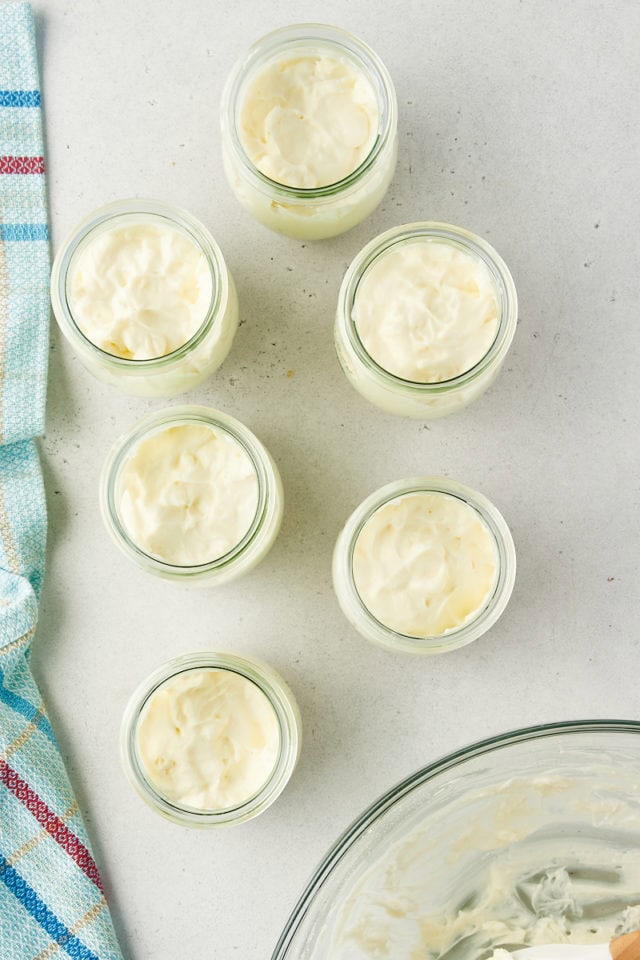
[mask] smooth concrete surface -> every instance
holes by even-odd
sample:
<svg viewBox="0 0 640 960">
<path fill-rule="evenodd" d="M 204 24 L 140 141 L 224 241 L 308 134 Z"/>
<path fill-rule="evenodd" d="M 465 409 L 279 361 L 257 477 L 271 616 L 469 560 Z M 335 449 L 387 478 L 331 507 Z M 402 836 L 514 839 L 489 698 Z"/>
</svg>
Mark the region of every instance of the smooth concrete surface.
<svg viewBox="0 0 640 960">
<path fill-rule="evenodd" d="M 50 515 L 49 565 L 33 662 L 95 845 L 124 951 L 129 960 L 200 958 L 266 960 L 311 870 L 338 834 L 375 797 L 414 769 L 469 741 L 525 725 L 571 718 L 640 716 L 636 673 L 640 649 L 638 374 L 639 148 L 637 62 L 640 8 L 633 0 L 485 0 L 368 0 L 215 4 L 202 0 L 36 0 L 43 68 L 54 245 L 90 209 L 122 196 L 148 196 L 185 206 L 209 225 L 221 245 L 238 285 L 243 323 L 226 364 L 187 400 L 217 406 L 246 422 L 269 447 L 281 468 L 287 499 L 284 527 L 271 555 L 250 576 L 216 590 L 189 590 L 163 583 L 130 566 L 106 537 L 97 507 L 100 468 L 111 443 L 138 418 L 164 403 L 130 399 L 92 379 L 53 330 L 47 434 L 43 446 Z M 369 220 L 341 239 L 315 244 L 284 239 L 255 224 L 230 195 L 221 169 L 218 106 L 225 75 L 249 42 L 275 27 L 302 20 L 332 22 L 363 36 L 385 60 L 397 87 L 400 108 L 399 167 L 385 202 Z M 352 257 L 375 233 L 417 219 L 447 220 L 487 236 L 512 268 L 520 298 L 520 322 L 508 361 L 492 391 L 463 414 L 427 425 L 388 416 L 367 405 L 347 384 L 335 358 L 331 330 L 339 280 Z M 500 507 L 512 528 L 518 555 L 517 585 L 505 616 L 487 636 L 459 652 L 427 660 L 394 656 L 370 646 L 348 626 L 333 596 L 330 578 L 331 547 L 346 516 L 370 491 L 388 481 L 420 473 L 449 475 L 482 491 Z M 211 648 L 257 654 L 282 672 L 299 698 L 306 738 L 299 768 L 282 798 L 262 818 L 236 829 L 201 834 L 173 825 L 151 813 L 125 782 L 118 756 L 119 723 L 126 701 L 137 683 L 161 662 L 180 653 Z"/>
</svg>

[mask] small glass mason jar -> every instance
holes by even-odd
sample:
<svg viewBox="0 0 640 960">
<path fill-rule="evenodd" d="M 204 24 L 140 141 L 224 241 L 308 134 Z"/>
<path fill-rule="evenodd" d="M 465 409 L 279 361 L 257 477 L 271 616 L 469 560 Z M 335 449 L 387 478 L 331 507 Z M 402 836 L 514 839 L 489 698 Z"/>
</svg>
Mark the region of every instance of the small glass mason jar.
<svg viewBox="0 0 640 960">
<path fill-rule="evenodd" d="M 239 323 L 237 295 L 233 279 L 216 242 L 205 226 L 187 211 L 152 200 L 127 199 L 114 202 L 91 213 L 69 235 L 54 260 L 51 278 L 51 298 L 53 311 L 61 331 L 74 349 L 84 366 L 99 379 L 119 388 L 127 394 L 148 397 L 170 397 L 195 388 L 222 364 L 230 350 Z M 101 233 L 115 228 L 145 224 L 175 229 L 187 237 L 205 257 L 211 275 L 212 293 L 206 314 L 196 333 L 186 342 L 168 354 L 148 359 L 132 359 L 111 354 L 95 344 L 82 331 L 76 322 L 69 302 L 68 283 L 76 258 L 87 244 Z"/>
<path fill-rule="evenodd" d="M 227 179 L 238 199 L 253 217 L 268 228 L 295 238 L 313 240 L 336 236 L 354 227 L 372 213 L 384 197 L 394 174 L 397 157 L 397 100 L 391 77 L 378 55 L 359 39 L 336 27 L 312 23 L 287 26 L 271 33 L 256 42 L 232 70 L 224 89 L 221 105 L 222 156 Z M 241 110 L 248 85 L 262 67 L 286 55 L 305 55 L 323 54 L 348 61 L 368 78 L 377 96 L 379 120 L 377 137 L 367 157 L 355 170 L 338 182 L 317 188 L 291 187 L 271 179 L 258 170 L 245 151 L 239 133 Z"/>
<path fill-rule="evenodd" d="M 516 553 L 511 533 L 502 515 L 487 498 L 463 484 L 441 477 L 419 477 L 397 481 L 384 486 L 366 498 L 348 519 L 337 540 L 333 556 L 333 582 L 336 595 L 343 613 L 359 633 L 368 640 L 394 652 L 425 655 L 444 653 L 466 645 L 479 638 L 493 626 L 506 608 L 514 586 L 516 569 Z M 436 493 L 459 499 L 476 513 L 493 540 L 495 548 L 496 570 L 493 586 L 483 605 L 460 626 L 435 636 L 417 637 L 399 633 L 377 619 L 366 606 L 360 596 L 354 579 L 353 560 L 357 541 L 367 522 L 378 510 L 390 502 L 414 493 Z"/>
<path fill-rule="evenodd" d="M 496 378 L 512 342 L 517 322 L 517 297 L 515 285 L 508 267 L 493 247 L 480 237 L 462 228 L 444 223 L 426 221 L 407 224 L 393 228 L 376 237 L 360 251 L 347 270 L 340 289 L 334 331 L 336 351 L 341 365 L 352 386 L 368 401 L 390 413 L 424 420 L 442 417 L 456 412 L 469 404 L 486 391 Z M 366 273 L 378 259 L 394 248 L 420 239 L 431 240 L 451 245 L 458 250 L 482 261 L 489 271 L 495 290 L 498 307 L 498 329 L 494 340 L 486 354 L 470 369 L 449 380 L 437 382 L 417 382 L 404 379 L 384 369 L 366 352 L 352 315 L 359 286 Z"/>
<path fill-rule="evenodd" d="M 265 663 L 257 659 L 216 652 L 204 652 L 183 655 L 164 664 L 143 681 L 134 692 L 123 714 L 120 739 L 121 758 L 126 776 L 139 795 L 157 812 L 171 821 L 185 826 L 209 828 L 239 824 L 257 816 L 266 810 L 281 794 L 293 773 L 301 750 L 302 732 L 300 713 L 292 692 L 279 674 Z M 186 672 L 207 669 L 230 671 L 253 683 L 267 698 L 276 716 L 279 730 L 279 750 L 275 765 L 268 778 L 257 793 L 238 806 L 217 810 L 203 810 L 174 804 L 162 795 L 146 775 L 138 744 L 138 729 L 147 704 L 152 696 L 164 683 Z"/>
<path fill-rule="evenodd" d="M 280 529 L 284 506 L 284 493 L 278 468 L 268 451 L 253 433 L 238 420 L 212 408 L 197 406 L 176 406 L 148 415 L 115 444 L 103 468 L 100 484 L 100 507 L 106 529 L 122 552 L 145 571 L 165 579 L 189 585 L 195 584 L 220 585 L 247 573 L 263 559 L 272 547 Z M 122 473 L 128 461 L 142 442 L 168 429 L 184 425 L 196 425 L 209 427 L 235 441 L 249 458 L 256 472 L 258 487 L 257 507 L 251 525 L 239 542 L 225 554 L 202 564 L 191 566 L 176 565 L 149 554 L 131 538 L 123 523 L 119 507 L 122 490 Z"/>
</svg>

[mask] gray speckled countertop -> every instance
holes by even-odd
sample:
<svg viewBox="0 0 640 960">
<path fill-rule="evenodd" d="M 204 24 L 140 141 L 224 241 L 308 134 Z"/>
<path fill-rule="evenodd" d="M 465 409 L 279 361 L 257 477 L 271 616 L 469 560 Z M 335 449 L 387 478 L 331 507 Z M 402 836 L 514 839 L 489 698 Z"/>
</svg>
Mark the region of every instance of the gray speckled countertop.
<svg viewBox="0 0 640 960">
<path fill-rule="evenodd" d="M 283 530 L 269 558 L 247 577 L 215 591 L 175 589 L 127 565 L 102 529 L 97 504 L 97 478 L 108 447 L 135 419 L 162 404 L 127 398 L 91 378 L 55 331 L 52 344 L 48 426 L 43 448 L 51 518 L 49 566 L 33 662 L 95 843 L 123 946 L 130 960 L 206 957 L 265 960 L 314 864 L 343 827 L 382 791 L 419 766 L 473 739 L 538 721 L 640 714 L 635 672 L 640 641 L 638 379 L 639 147 L 637 64 L 640 9 L 634 1 L 434 0 L 237 3 L 224 9 L 203 0 L 36 0 L 42 46 L 54 246 L 79 217 L 106 201 L 128 195 L 151 196 L 185 206 L 211 226 L 240 288 L 242 323 L 231 354 L 217 375 L 187 399 L 222 408 L 247 423 L 270 448 L 281 469 L 288 499 Z M 225 74 L 250 41 L 277 26 L 300 20 L 329 21 L 358 33 L 382 55 L 396 83 L 400 106 L 400 157 L 397 175 L 385 202 L 369 220 L 342 238 L 316 245 L 287 240 L 255 225 L 231 197 L 221 170 L 217 110 Z M 511 353 L 495 387 L 479 402 L 455 418 L 424 424 L 392 418 L 369 406 L 347 385 L 333 353 L 332 322 L 339 281 L 351 257 L 373 235 L 402 221 L 444 219 L 486 235 L 512 268 L 520 296 L 520 323 Z M 495 629 L 472 646 L 440 658 L 404 659 L 371 647 L 348 626 L 332 594 L 329 559 L 338 530 L 352 508 L 379 484 L 418 473 L 443 473 L 484 491 L 504 513 L 516 540 L 519 570 L 511 605 Z M 118 725 L 133 687 L 160 662 L 181 652 L 214 647 L 260 655 L 282 672 L 298 696 L 307 736 L 299 768 L 281 800 L 261 818 L 239 829 L 203 834 L 169 824 L 150 813 L 125 782 L 118 759 Z"/>
</svg>

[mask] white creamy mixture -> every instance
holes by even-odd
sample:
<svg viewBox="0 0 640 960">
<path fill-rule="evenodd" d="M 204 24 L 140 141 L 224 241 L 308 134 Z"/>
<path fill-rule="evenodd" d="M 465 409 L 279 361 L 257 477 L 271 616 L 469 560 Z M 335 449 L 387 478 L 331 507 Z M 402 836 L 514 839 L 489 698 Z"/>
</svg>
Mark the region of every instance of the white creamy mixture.
<svg viewBox="0 0 640 960">
<path fill-rule="evenodd" d="M 424 238 L 411 240 L 393 247 L 374 261 L 358 286 L 352 311 L 353 321 L 367 353 L 385 370 L 408 381 L 423 383 L 434 383 L 452 379 L 471 369 L 486 355 L 494 341 L 499 327 L 499 310 L 496 290 L 488 268 L 481 259 L 448 243 Z"/>
<path fill-rule="evenodd" d="M 265 784 L 275 767 L 280 749 L 280 730 L 276 713 L 266 695 L 250 680 L 229 670 L 204 668 L 186 671 L 166 681 L 151 696 L 145 706 L 137 731 L 138 752 L 146 775 L 161 795 L 174 804 L 202 810 L 220 810 L 240 805 L 255 795 Z"/>
<path fill-rule="evenodd" d="M 194 566 L 208 563 L 225 555 L 239 543 L 248 531 L 255 517 L 259 496 L 258 477 L 251 458 L 241 445 L 223 430 L 197 423 L 167 427 L 140 441 L 121 469 L 116 494 L 118 515 L 130 539 L 147 554 L 176 566 Z"/>
<path fill-rule="evenodd" d="M 441 635 L 464 624 L 484 606 L 495 584 L 497 568 L 497 557 L 494 539 L 477 512 L 462 500 L 447 494 L 432 492 L 417 492 L 395 498 L 378 509 L 365 524 L 356 542 L 353 557 L 353 572 L 355 584 L 361 599 L 373 616 L 388 627 L 404 635 L 423 638 Z"/>
<path fill-rule="evenodd" d="M 211 303 L 213 284 L 211 270 L 204 254 L 194 241 L 177 228 L 153 223 L 136 223 L 100 230 L 85 243 L 73 257 L 67 276 L 67 294 L 70 310 L 77 326 L 87 338 L 106 353 L 131 360 L 146 360 L 166 356 L 191 340 L 205 320 Z"/>
<path fill-rule="evenodd" d="M 617 936 L 640 928 L 640 818 L 637 801 L 637 781 L 622 785 L 619 778 L 609 782 L 605 769 L 599 790 L 586 789 L 582 774 L 573 779 L 551 774 L 530 780 L 513 780 L 498 788 L 464 797 L 465 784 L 452 782 L 439 810 L 419 821 L 389 845 L 341 898 L 328 953 L 335 960 L 485 960 L 495 954 L 497 960 L 509 960 L 500 952 L 550 944 L 603 944 Z"/>
<path fill-rule="evenodd" d="M 349 61 L 318 54 L 277 59 L 263 67 L 248 84 L 241 107 L 240 136 L 243 147 L 256 168 L 275 182 L 298 188 L 316 188 L 338 183 L 361 165 L 371 151 L 377 136 L 379 115 L 376 93 L 366 75 Z"/>
</svg>

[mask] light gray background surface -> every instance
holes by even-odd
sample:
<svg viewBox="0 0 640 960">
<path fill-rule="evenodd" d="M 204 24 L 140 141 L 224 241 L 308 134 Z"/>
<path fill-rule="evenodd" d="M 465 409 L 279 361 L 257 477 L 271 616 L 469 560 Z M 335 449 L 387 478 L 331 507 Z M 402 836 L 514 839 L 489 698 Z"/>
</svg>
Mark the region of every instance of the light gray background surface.
<svg viewBox="0 0 640 960">
<path fill-rule="evenodd" d="M 98 474 L 108 448 L 137 418 L 164 405 L 126 397 L 94 380 L 53 332 L 47 436 L 43 445 L 50 514 L 49 566 L 33 663 L 96 847 L 124 952 L 130 960 L 267 958 L 307 877 L 336 835 L 378 794 L 419 766 L 469 741 L 523 725 L 572 718 L 640 715 L 636 672 L 639 654 L 638 257 L 639 188 L 638 61 L 640 8 L 635 1 L 558 0 L 368 0 L 215 4 L 206 0 L 36 0 L 43 68 L 54 247 L 81 216 L 109 200 L 140 194 L 185 206 L 212 228 L 237 281 L 243 321 L 230 356 L 218 374 L 187 400 L 217 406 L 245 421 L 270 448 L 281 469 L 288 500 L 282 533 L 267 560 L 247 577 L 221 589 L 190 591 L 155 580 L 129 565 L 106 538 L 97 507 Z M 384 59 L 396 83 L 400 108 L 398 172 L 385 202 L 367 222 L 337 240 L 308 245 L 272 234 L 254 223 L 230 195 L 220 165 L 218 106 L 225 75 L 249 42 L 275 27 L 302 20 L 333 22 L 364 37 Z M 520 298 L 520 323 L 508 361 L 491 393 L 461 415 L 427 425 L 388 416 L 367 405 L 345 381 L 333 352 L 332 325 L 338 285 L 351 258 L 375 233 L 415 219 L 444 219 L 488 237 L 512 268 Z M 378 485 L 418 473 L 442 473 L 477 487 L 498 505 L 512 528 L 518 555 L 517 585 L 505 615 L 490 634 L 460 652 L 428 659 L 394 657 L 367 644 L 347 625 L 331 592 L 330 561 L 334 540 L 348 513 Z M 267 814 L 250 824 L 224 832 L 196 833 L 161 820 L 143 805 L 124 780 L 118 757 L 119 723 L 126 701 L 141 678 L 170 656 L 209 648 L 252 653 L 267 659 L 286 677 L 299 699 L 306 740 L 298 769 L 284 795 Z"/>
</svg>

